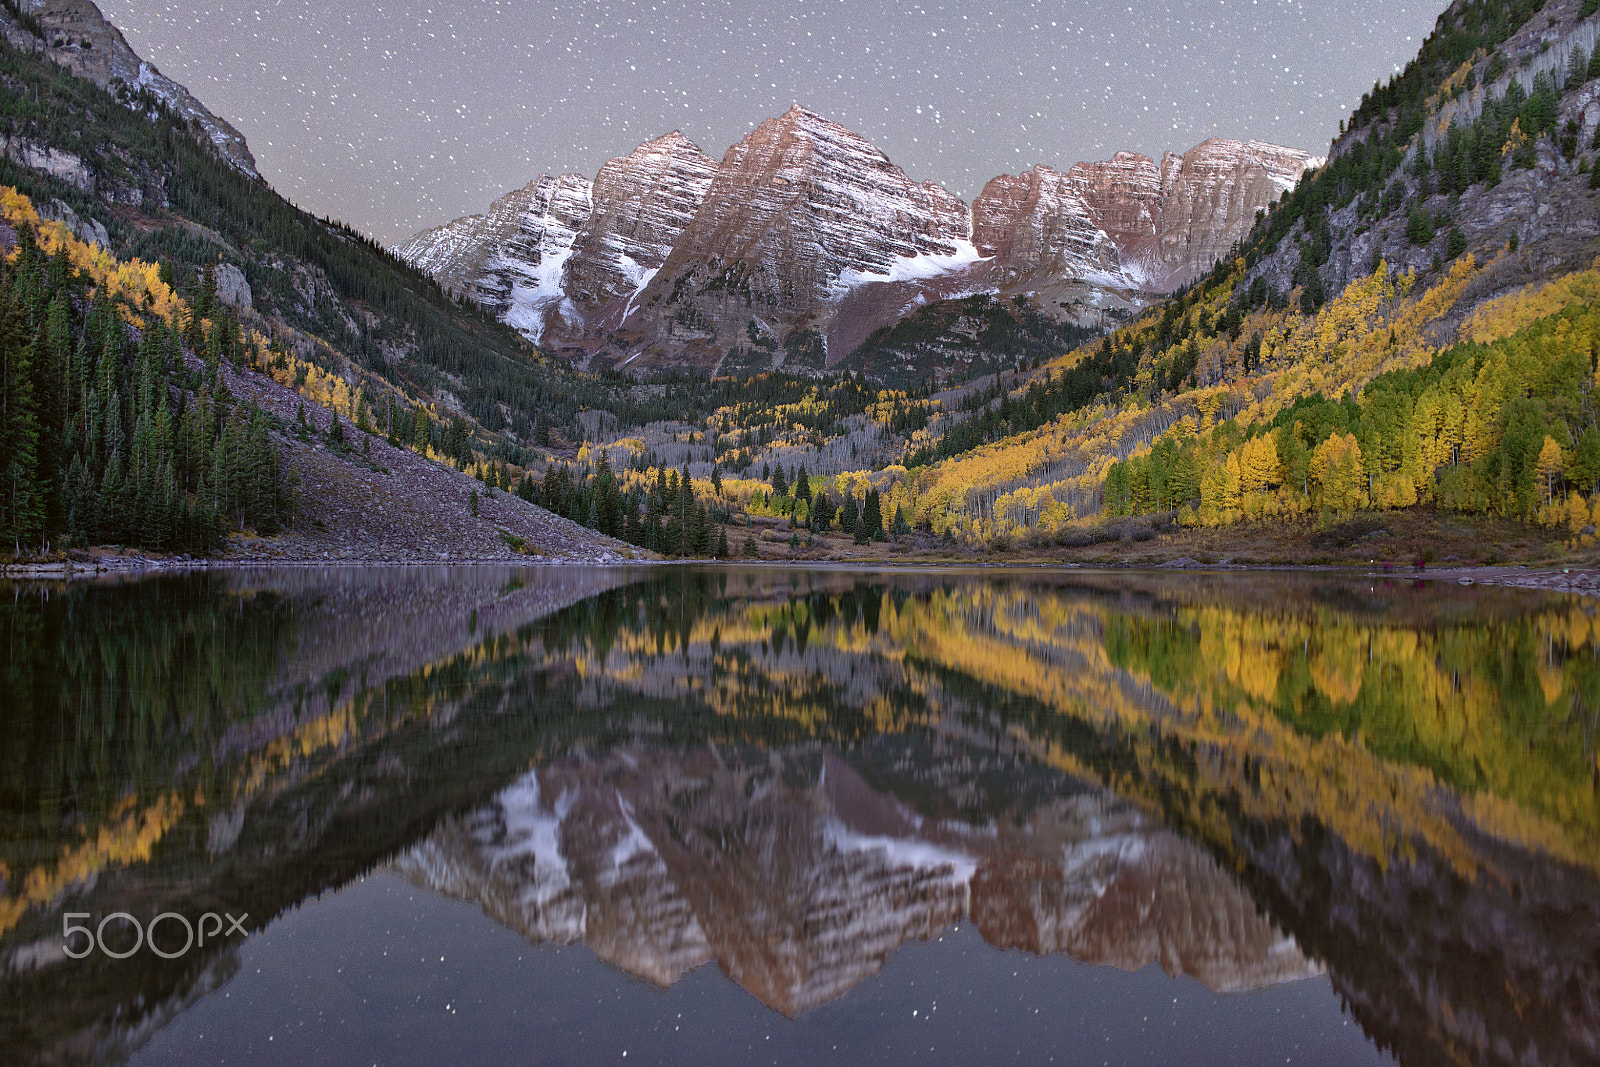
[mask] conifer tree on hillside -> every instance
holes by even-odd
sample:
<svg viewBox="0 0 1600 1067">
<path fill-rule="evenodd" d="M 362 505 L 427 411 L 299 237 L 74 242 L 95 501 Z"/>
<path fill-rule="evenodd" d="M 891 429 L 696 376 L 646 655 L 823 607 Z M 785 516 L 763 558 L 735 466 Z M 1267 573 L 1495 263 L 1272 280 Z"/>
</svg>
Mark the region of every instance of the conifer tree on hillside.
<svg viewBox="0 0 1600 1067">
<path fill-rule="evenodd" d="M 817 532 L 822 532 L 828 529 L 834 516 L 835 509 L 826 491 L 818 492 L 812 504 L 811 513 L 811 528 Z"/>
<path fill-rule="evenodd" d="M 35 539 L 42 525 L 38 462 L 38 424 L 31 347 L 27 342 L 22 309 L 18 301 L 2 293 L 0 297 L 0 337 L 0 539 L 0 543 L 9 542 L 18 554 Z"/>
<path fill-rule="evenodd" d="M 882 540 L 884 536 L 880 493 L 877 489 L 873 489 L 868 492 L 861 522 L 861 540 Z"/>
</svg>

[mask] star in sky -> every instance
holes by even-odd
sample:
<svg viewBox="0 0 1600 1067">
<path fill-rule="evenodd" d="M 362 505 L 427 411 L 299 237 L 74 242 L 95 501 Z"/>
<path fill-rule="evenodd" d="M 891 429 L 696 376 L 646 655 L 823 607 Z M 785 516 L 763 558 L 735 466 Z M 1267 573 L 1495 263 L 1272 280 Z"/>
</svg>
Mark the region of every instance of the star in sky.
<svg viewBox="0 0 1600 1067">
<path fill-rule="evenodd" d="M 1157 158 L 1215 136 L 1264 140 L 1321 153 L 1364 92 L 1412 59 L 1439 13 L 1434 7 L 1380 0 L 1326 3 L 1291 0 L 1171 0 L 1115 6 L 1092 0 L 918 3 L 907 0 L 830 0 L 795 9 L 749 0 L 365 0 L 101 0 L 101 7 L 139 53 L 244 132 L 266 178 L 305 209 L 342 219 L 386 243 L 471 212 L 541 173 L 594 172 L 647 139 L 678 128 L 714 157 L 790 104 L 799 103 L 863 134 L 916 180 L 933 179 L 970 201 L 990 177 L 1044 163 L 1061 168 L 1128 148 Z"/>
</svg>

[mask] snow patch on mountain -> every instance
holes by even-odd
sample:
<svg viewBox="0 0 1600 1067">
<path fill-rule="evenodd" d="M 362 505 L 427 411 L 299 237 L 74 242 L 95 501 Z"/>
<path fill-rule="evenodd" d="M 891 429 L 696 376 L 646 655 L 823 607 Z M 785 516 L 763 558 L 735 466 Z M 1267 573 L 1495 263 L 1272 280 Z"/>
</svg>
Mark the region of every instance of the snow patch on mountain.
<svg viewBox="0 0 1600 1067">
<path fill-rule="evenodd" d="M 963 238 L 955 242 L 955 252 L 947 255 L 925 253 L 896 257 L 881 271 L 852 268 L 844 271 L 833 280 L 829 294 L 836 298 L 857 287 L 873 283 L 924 282 L 960 272 L 984 258 L 970 240 Z"/>
</svg>

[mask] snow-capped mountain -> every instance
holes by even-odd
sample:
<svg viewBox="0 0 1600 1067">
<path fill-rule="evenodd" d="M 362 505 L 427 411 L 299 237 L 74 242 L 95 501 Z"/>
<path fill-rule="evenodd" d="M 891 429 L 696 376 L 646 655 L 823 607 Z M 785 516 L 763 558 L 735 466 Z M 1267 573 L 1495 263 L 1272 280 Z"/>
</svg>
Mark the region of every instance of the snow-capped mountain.
<svg viewBox="0 0 1600 1067">
<path fill-rule="evenodd" d="M 1088 319 L 1097 307 L 1138 307 L 1201 273 L 1249 230 L 1255 215 L 1318 162 L 1306 153 L 1256 142 L 1212 140 L 1160 163 L 1126 151 L 1103 163 L 1078 163 L 1064 173 L 1045 166 L 991 180 L 971 207 L 934 182 L 915 182 L 859 134 L 799 106 L 755 129 L 715 164 L 677 131 L 605 165 L 591 189 L 589 215 L 580 218 L 580 178 L 559 178 L 573 205 L 554 226 L 549 203 L 530 192 L 558 180 L 544 178 L 496 203 L 486 215 L 468 217 L 410 238 L 395 251 L 454 292 L 468 294 L 529 337 L 577 360 L 630 365 L 688 365 L 715 370 L 733 356 L 757 368 L 796 358 L 815 369 L 843 358 L 875 330 L 932 301 L 976 293 L 1029 294 L 1061 318 Z"/>
<path fill-rule="evenodd" d="M 839 307 L 857 287 L 915 277 L 932 278 L 976 259 L 968 240 L 970 225 L 966 203 L 932 182 L 915 183 L 858 134 L 797 106 L 779 118 L 768 120 L 726 153 L 698 212 L 640 298 L 638 317 L 627 322 L 623 342 L 659 359 L 712 366 L 731 349 L 771 338 L 780 344 L 789 334 L 810 328 L 826 335 Z"/>
<path fill-rule="evenodd" d="M 629 155 L 610 160 L 599 172 L 593 186 L 593 211 L 576 241 L 564 289 L 584 312 L 584 336 L 599 338 L 622 324 L 633 312 L 638 297 L 663 264 L 705 200 L 718 166 L 679 130 L 645 143 Z"/>
</svg>

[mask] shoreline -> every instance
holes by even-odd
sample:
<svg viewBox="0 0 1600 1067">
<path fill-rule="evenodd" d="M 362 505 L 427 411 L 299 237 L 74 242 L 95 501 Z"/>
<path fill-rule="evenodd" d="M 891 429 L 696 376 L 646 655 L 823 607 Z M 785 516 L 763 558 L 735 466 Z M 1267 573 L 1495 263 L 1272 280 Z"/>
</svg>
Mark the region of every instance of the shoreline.
<svg viewBox="0 0 1600 1067">
<path fill-rule="evenodd" d="M 1409 567 L 1379 570 L 1368 564 L 1202 562 L 1185 556 L 1162 563 L 1099 560 L 1087 561 L 1004 559 L 964 560 L 897 557 L 881 559 L 746 559 L 720 560 L 642 558 L 611 560 L 577 557 L 487 557 L 433 560 L 410 558 L 255 558 L 225 557 L 210 559 L 149 557 L 137 554 L 115 554 L 90 559 L 0 564 L 0 580 L 88 580 L 105 577 L 137 577 L 205 571 L 302 570 L 317 568 L 394 568 L 531 567 L 600 569 L 683 566 L 874 570 L 1069 570 L 1152 573 L 1161 572 L 1236 572 L 1322 573 L 1356 579 L 1477 584 L 1560 592 L 1600 597 L 1600 569 L 1543 565 L 1448 566 L 1417 571 Z"/>
</svg>

